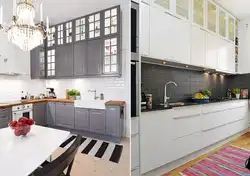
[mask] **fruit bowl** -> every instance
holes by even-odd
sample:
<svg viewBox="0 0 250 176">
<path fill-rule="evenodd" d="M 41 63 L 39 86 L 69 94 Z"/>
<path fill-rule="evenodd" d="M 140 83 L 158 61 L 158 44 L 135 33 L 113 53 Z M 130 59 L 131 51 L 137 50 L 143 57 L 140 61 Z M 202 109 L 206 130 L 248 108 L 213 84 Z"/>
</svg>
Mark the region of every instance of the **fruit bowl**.
<svg viewBox="0 0 250 176">
<path fill-rule="evenodd" d="M 31 127 L 34 123 L 34 120 L 25 118 L 26 117 L 22 117 L 17 121 L 13 121 L 8 124 L 9 127 L 13 130 L 14 130 L 15 137 L 16 136 L 25 136 L 30 132 L 31 128 Z"/>
</svg>

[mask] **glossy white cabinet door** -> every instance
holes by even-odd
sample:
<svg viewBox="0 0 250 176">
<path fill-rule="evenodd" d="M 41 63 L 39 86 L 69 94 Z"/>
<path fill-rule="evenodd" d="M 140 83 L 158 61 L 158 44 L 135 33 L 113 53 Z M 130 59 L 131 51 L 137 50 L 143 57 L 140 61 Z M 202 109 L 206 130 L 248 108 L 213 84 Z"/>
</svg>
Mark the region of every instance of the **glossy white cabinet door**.
<svg viewBox="0 0 250 176">
<path fill-rule="evenodd" d="M 134 169 L 139 166 L 139 136 L 138 134 L 131 137 L 131 169 Z"/>
<path fill-rule="evenodd" d="M 158 9 L 153 7 L 150 7 L 150 57 L 160 59 L 164 59 L 173 60 L 174 54 L 174 49 L 175 35 L 173 35 L 173 17 Z"/>
<path fill-rule="evenodd" d="M 191 33 L 191 63 L 192 65 L 201 66 L 205 66 L 206 58 L 206 32 L 198 27 L 194 26 L 192 26 Z"/>
<path fill-rule="evenodd" d="M 227 71 L 228 69 L 228 63 L 227 63 L 228 61 L 227 60 L 229 56 L 228 55 L 229 51 L 228 53 L 228 45 L 227 41 L 224 40 L 219 38 L 219 40 L 218 45 L 219 43 L 218 52 L 218 69 L 220 70 Z"/>
<path fill-rule="evenodd" d="M 207 36 L 206 53 L 206 67 L 214 69 L 217 69 L 218 63 L 218 37 L 212 34 L 208 33 L 207 32 Z"/>
<path fill-rule="evenodd" d="M 240 40 L 239 45 L 239 50 L 238 63 L 239 61 L 238 72 L 241 73 L 250 73 L 250 61 L 249 57 L 250 51 L 249 52 L 250 38 L 250 31 L 249 27 L 246 27 L 246 22 L 240 22 L 239 25 L 239 29 L 240 31 L 239 36 Z"/>
<path fill-rule="evenodd" d="M 190 58 L 190 46 L 191 28 L 190 23 L 187 21 L 182 20 L 175 18 L 173 21 L 174 33 L 171 35 L 175 36 L 173 41 L 170 43 L 173 43 L 175 51 L 174 57 L 173 59 L 174 61 L 186 64 L 190 64 L 191 63 Z"/>
<path fill-rule="evenodd" d="M 142 55 L 145 56 L 149 56 L 149 52 L 150 38 L 150 20 L 149 22 L 150 16 L 150 9 L 149 5 L 145 4 L 146 3 L 141 3 L 141 17 L 140 38 L 140 50 Z"/>
<path fill-rule="evenodd" d="M 227 59 L 228 70 L 233 73 L 235 73 L 235 47 L 233 43 L 229 42 L 228 43 L 228 61 Z"/>
</svg>

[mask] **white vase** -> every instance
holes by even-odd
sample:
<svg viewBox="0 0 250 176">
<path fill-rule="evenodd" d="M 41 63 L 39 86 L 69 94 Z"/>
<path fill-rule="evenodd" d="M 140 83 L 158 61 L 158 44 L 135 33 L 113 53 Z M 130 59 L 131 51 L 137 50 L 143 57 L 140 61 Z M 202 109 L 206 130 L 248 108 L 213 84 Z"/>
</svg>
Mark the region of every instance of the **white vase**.
<svg viewBox="0 0 250 176">
<path fill-rule="evenodd" d="M 240 94 L 236 94 L 236 98 L 239 99 L 240 99 Z"/>
</svg>

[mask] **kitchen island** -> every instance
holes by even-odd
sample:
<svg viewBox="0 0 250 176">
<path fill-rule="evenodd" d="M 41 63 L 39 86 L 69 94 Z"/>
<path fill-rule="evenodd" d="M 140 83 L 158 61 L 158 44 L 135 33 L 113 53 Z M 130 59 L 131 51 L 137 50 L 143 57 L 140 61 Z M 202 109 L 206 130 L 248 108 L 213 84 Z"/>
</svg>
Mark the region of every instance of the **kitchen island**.
<svg viewBox="0 0 250 176">
<path fill-rule="evenodd" d="M 208 148 L 212 148 L 219 142 L 225 142 L 228 138 L 241 133 L 248 129 L 248 100 L 232 100 L 230 101 L 216 102 L 207 104 L 177 107 L 174 107 L 170 109 L 162 110 L 157 110 L 146 112 L 142 112 L 140 119 L 140 157 L 141 173 L 144 174 L 163 166 L 164 173 L 183 164 L 183 163 L 195 158 L 204 153 L 209 151 Z"/>
</svg>

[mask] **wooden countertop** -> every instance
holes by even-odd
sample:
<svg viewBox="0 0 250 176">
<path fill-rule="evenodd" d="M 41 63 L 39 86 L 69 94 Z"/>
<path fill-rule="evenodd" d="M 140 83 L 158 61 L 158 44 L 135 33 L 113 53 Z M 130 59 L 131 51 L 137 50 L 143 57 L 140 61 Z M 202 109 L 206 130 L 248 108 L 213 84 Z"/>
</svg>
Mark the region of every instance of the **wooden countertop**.
<svg viewBox="0 0 250 176">
<path fill-rule="evenodd" d="M 16 103 L 4 104 L 0 104 L 0 108 L 6 108 L 18 105 L 34 103 L 49 102 L 57 102 L 70 103 L 74 103 L 74 101 L 73 100 L 58 98 L 56 99 L 42 99 L 26 100 L 20 101 L 20 103 Z M 110 100 L 105 103 L 106 106 L 119 106 L 124 107 L 125 105 L 125 101 L 116 101 Z"/>
<path fill-rule="evenodd" d="M 114 101 L 112 100 L 105 103 L 106 106 L 117 106 L 124 107 L 125 105 L 125 101 Z"/>
</svg>

